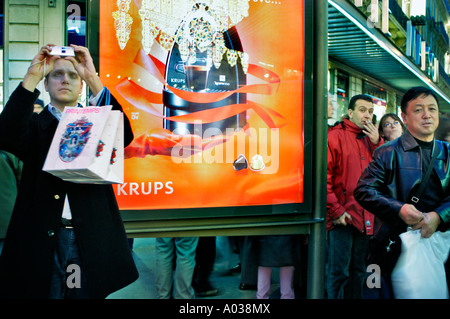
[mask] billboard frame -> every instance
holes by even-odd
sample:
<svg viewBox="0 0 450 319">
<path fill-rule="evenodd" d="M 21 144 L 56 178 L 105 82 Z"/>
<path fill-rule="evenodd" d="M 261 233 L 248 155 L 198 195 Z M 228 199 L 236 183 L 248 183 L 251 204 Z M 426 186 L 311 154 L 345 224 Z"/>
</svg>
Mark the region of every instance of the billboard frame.
<svg viewBox="0 0 450 319">
<path fill-rule="evenodd" d="M 245 235 L 274 234 L 309 234 L 311 225 L 323 222 L 324 218 L 314 213 L 314 195 L 317 191 L 315 185 L 319 182 L 315 176 L 322 168 L 314 166 L 313 161 L 316 151 L 326 154 L 326 145 L 319 145 L 320 150 L 316 149 L 314 138 L 316 128 L 326 125 L 325 119 L 317 119 L 315 98 L 313 94 L 306 94 L 314 91 L 313 74 L 314 58 L 314 14 L 317 3 L 328 3 L 324 1 L 305 0 L 304 23 L 305 60 L 304 65 L 304 99 L 303 103 L 304 117 L 303 133 L 304 137 L 304 184 L 309 186 L 303 188 L 304 196 L 304 203 L 252 206 L 220 207 L 174 209 L 140 210 L 121 210 L 122 217 L 130 237 L 176 236 L 185 236 L 194 234 L 198 236 L 218 236 L 222 234 Z M 87 13 L 89 23 L 87 33 L 87 43 L 99 73 L 99 63 L 99 1 L 89 1 Z"/>
<path fill-rule="evenodd" d="M 304 144 L 304 203 L 255 206 L 143 210 L 120 210 L 128 237 L 172 237 L 195 236 L 241 236 L 279 234 L 309 234 L 308 257 L 308 269 L 307 298 L 322 298 L 324 294 L 325 250 L 326 234 L 325 230 L 326 188 L 327 120 L 326 116 L 327 94 L 327 67 L 328 63 L 327 44 L 327 25 L 328 4 L 327 0 L 304 0 L 304 40 L 305 46 L 304 77 L 303 124 Z M 99 1 L 89 0 L 88 4 L 87 17 L 88 22 L 87 43 L 98 71 L 99 59 Z"/>
</svg>

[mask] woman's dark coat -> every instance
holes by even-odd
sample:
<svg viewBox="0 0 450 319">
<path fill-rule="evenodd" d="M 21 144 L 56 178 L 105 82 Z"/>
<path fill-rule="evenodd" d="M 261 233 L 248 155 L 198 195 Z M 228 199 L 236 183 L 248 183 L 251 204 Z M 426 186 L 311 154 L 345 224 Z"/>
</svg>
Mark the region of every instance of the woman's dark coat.
<svg viewBox="0 0 450 319">
<path fill-rule="evenodd" d="M 258 252 L 258 266 L 269 267 L 299 266 L 300 260 L 300 246 L 299 237 L 295 235 L 267 235 L 263 236 L 257 236 L 257 245 L 256 245 Z"/>
<path fill-rule="evenodd" d="M 58 121 L 50 112 L 47 107 L 39 114 L 33 113 L 33 104 L 41 92 L 37 90 L 33 93 L 23 88 L 21 83 L 11 96 L 0 117 L 0 148 L 15 154 L 23 161 L 23 171 L 17 199 L 0 259 L 0 298 L 48 298 L 50 277 L 55 246 L 58 238 L 63 207 L 66 194 L 68 195 L 73 221 L 75 234 L 79 248 L 84 271 L 87 278 L 90 296 L 94 298 L 102 298 L 136 280 L 138 275 L 131 253 L 113 190 L 112 185 L 78 184 L 64 181 L 42 170 Z M 124 116 L 124 135 L 125 147 L 132 141 L 133 135 L 128 118 Z M 97 104 L 102 106 L 110 98 L 114 110 L 122 110 L 121 105 L 107 92 Z"/>
</svg>

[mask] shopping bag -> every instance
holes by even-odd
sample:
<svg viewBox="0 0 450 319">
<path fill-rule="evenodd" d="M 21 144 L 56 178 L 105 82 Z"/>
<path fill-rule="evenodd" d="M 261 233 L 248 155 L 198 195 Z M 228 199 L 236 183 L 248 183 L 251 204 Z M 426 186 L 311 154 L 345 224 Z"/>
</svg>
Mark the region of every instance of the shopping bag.
<svg viewBox="0 0 450 319">
<path fill-rule="evenodd" d="M 450 244 L 450 231 L 444 232 L 437 231 L 429 238 L 422 238 L 419 230 L 413 230 L 401 234 L 402 250 L 398 260 L 392 272 L 391 277 L 393 291 L 395 299 L 449 299 L 449 294 L 446 280 L 445 267 L 444 266 L 449 254 Z"/>
<path fill-rule="evenodd" d="M 124 126 L 123 113 L 118 111 L 112 111 L 119 113 L 119 121 L 115 136 L 107 174 L 106 179 L 105 177 L 104 182 L 109 183 L 115 183 L 120 184 L 124 182 Z"/>
<path fill-rule="evenodd" d="M 113 116 L 117 116 L 119 120 L 117 128 L 115 131 L 115 137 L 112 146 L 111 155 L 109 159 L 108 168 L 107 172 L 105 177 L 90 177 L 89 180 L 90 183 L 101 184 L 120 184 L 124 182 L 124 138 L 123 113 L 119 111 L 112 111 Z M 86 181 L 82 178 L 78 179 L 72 177 L 72 181 L 82 183 Z M 107 152 L 105 149 L 105 154 L 109 154 L 109 147 Z M 112 132 L 115 129 L 110 128 Z"/>
<path fill-rule="evenodd" d="M 120 138 L 117 133 L 121 131 L 123 135 L 123 114 L 119 111 L 113 111 L 111 106 L 104 106 L 100 107 L 88 107 L 84 108 L 72 107 L 66 107 L 59 123 L 47 155 L 43 170 L 48 172 L 64 180 L 79 183 L 123 183 L 123 174 L 115 173 L 122 177 L 121 181 L 116 176 L 111 180 L 109 176 L 112 167 L 111 162 L 116 153 L 123 152 L 123 136 L 122 136 L 122 145 L 116 145 L 122 148 L 120 151 L 114 150 L 114 145 L 117 137 L 120 144 Z M 116 160 L 114 170 L 118 171 L 121 167 L 123 171 L 123 161 L 121 162 Z"/>
</svg>

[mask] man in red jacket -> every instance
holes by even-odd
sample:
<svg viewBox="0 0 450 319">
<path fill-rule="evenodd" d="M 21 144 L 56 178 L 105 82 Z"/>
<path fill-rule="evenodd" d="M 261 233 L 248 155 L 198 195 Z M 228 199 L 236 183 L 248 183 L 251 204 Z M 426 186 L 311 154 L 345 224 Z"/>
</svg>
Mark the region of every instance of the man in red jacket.
<svg viewBox="0 0 450 319">
<path fill-rule="evenodd" d="M 327 226 L 329 243 L 328 276 L 328 285 L 327 290 L 329 298 L 362 298 L 363 283 L 366 276 L 365 258 L 368 247 L 368 236 L 373 233 L 374 216 L 359 205 L 353 197 L 353 192 L 362 173 L 372 159 L 372 153 L 382 142 L 376 126 L 372 122 L 374 107 L 372 97 L 365 95 L 356 95 L 350 101 L 348 108 L 348 118 L 328 130 L 327 181 Z"/>
</svg>

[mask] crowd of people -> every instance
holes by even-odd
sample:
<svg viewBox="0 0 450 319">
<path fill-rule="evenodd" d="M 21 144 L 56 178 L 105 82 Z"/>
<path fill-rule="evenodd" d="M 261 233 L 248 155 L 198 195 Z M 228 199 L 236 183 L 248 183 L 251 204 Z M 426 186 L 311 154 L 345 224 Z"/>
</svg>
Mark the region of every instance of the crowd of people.
<svg viewBox="0 0 450 319">
<path fill-rule="evenodd" d="M 213 272 L 217 271 L 215 278 L 239 273 L 239 284 L 234 288 L 244 291 L 252 291 L 256 299 L 268 299 L 274 291 L 271 286 L 274 281 L 279 281 L 279 294 L 281 299 L 294 299 L 305 295 L 304 287 L 306 283 L 304 261 L 301 257 L 306 253 L 305 235 L 268 235 L 264 236 L 187 237 L 169 238 L 162 239 L 155 238 L 156 256 L 155 275 L 156 285 L 155 290 L 157 298 L 164 299 L 190 299 L 229 294 L 213 284 Z M 272 278 L 272 268 L 278 268 L 279 278 Z M 218 261 L 215 256 L 219 256 Z"/>
<path fill-rule="evenodd" d="M 0 116 L 0 165 L 2 180 L 0 228 L 1 253 L 0 260 L 0 298 L 103 298 L 135 281 L 138 274 L 111 185 L 78 184 L 66 182 L 41 170 L 64 106 L 77 106 L 83 80 L 92 92 L 91 105 L 113 104 L 113 109 L 122 111 L 122 107 L 102 84 L 87 48 L 73 45 L 76 57 L 51 56 L 51 45 L 45 45 L 35 56 L 23 80 L 14 91 Z M 420 229 L 422 237 L 429 238 L 437 231 L 446 231 L 450 224 L 450 171 L 449 166 L 450 144 L 449 118 L 440 115 L 438 99 L 432 90 L 418 86 L 406 92 L 401 103 L 401 118 L 393 113 L 387 113 L 376 124 L 372 97 L 364 94 L 356 95 L 350 100 L 345 118 L 329 127 L 327 152 L 327 282 L 326 293 L 328 298 L 365 298 L 365 284 L 372 240 L 387 226 L 392 226 L 396 237 L 408 227 Z M 283 235 L 230 237 L 219 246 L 238 253 L 240 262 L 232 271 L 240 270 L 241 276 L 240 290 L 255 290 L 255 296 L 260 299 L 269 298 L 273 267 L 279 268 L 280 296 L 286 299 L 298 298 L 294 288 L 305 273 L 302 257 L 307 247 L 305 236 Z M 216 295 L 218 291 L 209 281 L 216 253 L 216 237 L 156 238 L 156 286 L 158 298 L 191 298 Z M 66 286 L 66 265 L 75 263 L 81 267 L 81 285 L 75 289 Z M 51 102 L 44 108 L 36 86 L 43 80 Z M 133 132 L 126 114 L 124 120 L 125 147 L 133 140 Z M 421 183 L 428 189 L 422 196 L 414 193 Z M 387 266 L 383 269 L 387 287 L 391 285 Z M 391 288 L 376 296 L 393 298 Z M 430 170 L 430 179 L 422 178 Z M 394 263 L 398 255 L 389 258 Z"/>
<path fill-rule="evenodd" d="M 368 265 L 376 262 L 381 268 L 384 288 L 376 294 L 369 294 L 379 298 L 394 298 L 390 275 L 399 257 L 401 250 L 401 241 L 399 235 L 409 229 L 420 229 L 422 238 L 430 238 L 436 230 L 447 231 L 450 223 L 449 170 L 449 144 L 441 141 L 447 141 L 450 134 L 446 117 L 440 117 L 438 98 L 432 90 L 424 87 L 414 87 L 406 92 L 401 102 L 401 118 L 391 112 L 380 118 L 378 130 L 373 124 L 374 108 L 372 98 L 365 94 L 353 96 L 348 105 L 348 116 L 328 130 L 327 199 L 328 260 L 327 281 L 327 293 L 329 298 L 363 298 Z M 418 188 L 427 189 L 427 191 L 419 194 Z M 430 178 L 426 177 L 428 171 L 432 173 Z M 389 239 L 389 243 L 382 242 Z"/>
</svg>

